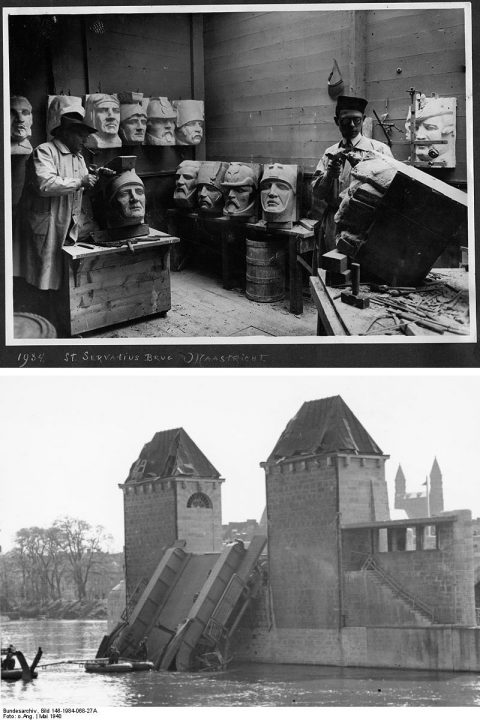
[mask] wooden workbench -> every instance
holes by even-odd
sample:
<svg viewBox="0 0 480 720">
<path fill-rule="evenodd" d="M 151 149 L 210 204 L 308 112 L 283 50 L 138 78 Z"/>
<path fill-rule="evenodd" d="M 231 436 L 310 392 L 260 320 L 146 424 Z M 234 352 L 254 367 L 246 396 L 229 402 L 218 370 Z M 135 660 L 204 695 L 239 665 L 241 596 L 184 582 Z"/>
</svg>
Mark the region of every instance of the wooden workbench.
<svg viewBox="0 0 480 720">
<path fill-rule="evenodd" d="M 63 292 L 61 333 L 70 336 L 157 313 L 166 313 L 171 307 L 170 272 L 170 247 L 180 239 L 151 229 L 149 241 L 138 237 L 132 246 L 110 247 L 73 245 L 63 247 L 65 270 Z"/>
<path fill-rule="evenodd" d="M 365 287 L 361 288 L 363 294 L 370 298 L 370 307 L 363 309 L 356 308 L 342 302 L 340 297 L 341 289 L 325 286 L 325 270 L 318 270 L 318 277 L 310 277 L 311 294 L 316 306 L 318 315 L 317 335 L 334 335 L 399 334 L 395 331 L 390 332 L 394 326 L 394 321 L 387 318 L 391 316 L 386 308 L 375 302 L 375 298 L 390 297 L 390 296 L 368 291 Z M 440 301 L 444 295 L 450 296 L 463 315 L 463 325 L 454 323 L 466 336 L 469 332 L 468 309 L 469 296 L 468 283 L 468 273 L 463 269 L 440 269 L 434 268 L 427 277 L 427 282 L 435 283 Z M 434 336 L 440 334 L 430 329 L 419 327 L 417 334 Z M 437 319 L 446 322 L 451 322 L 451 318 L 446 314 L 439 313 Z M 452 338 L 461 336 L 445 331 Z M 436 294 L 432 286 L 431 294 Z M 404 326 L 408 321 L 401 320 Z M 394 302 L 397 298 L 391 297 Z"/>
</svg>

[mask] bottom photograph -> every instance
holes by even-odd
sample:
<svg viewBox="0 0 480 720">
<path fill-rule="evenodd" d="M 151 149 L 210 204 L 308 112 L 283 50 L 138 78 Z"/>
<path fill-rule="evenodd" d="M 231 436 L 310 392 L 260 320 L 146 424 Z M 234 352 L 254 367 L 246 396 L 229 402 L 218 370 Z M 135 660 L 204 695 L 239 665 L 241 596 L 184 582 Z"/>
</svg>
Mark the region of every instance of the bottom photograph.
<svg viewBox="0 0 480 720">
<path fill-rule="evenodd" d="M 12 717 L 59 717 L 78 708 L 93 714 L 109 708 L 248 706 L 480 706 L 480 496 L 477 483 L 480 392 L 480 375 L 261 373 L 214 374 L 207 371 L 195 374 L 0 376 L 2 455 L 2 504 L 0 580 L 2 707 Z"/>
</svg>

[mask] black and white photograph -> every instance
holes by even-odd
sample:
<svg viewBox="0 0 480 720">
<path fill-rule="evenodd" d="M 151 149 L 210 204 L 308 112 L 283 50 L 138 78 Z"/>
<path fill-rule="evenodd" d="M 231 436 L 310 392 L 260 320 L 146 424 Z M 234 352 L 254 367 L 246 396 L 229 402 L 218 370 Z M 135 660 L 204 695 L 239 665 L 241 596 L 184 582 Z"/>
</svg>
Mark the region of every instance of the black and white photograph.
<svg viewBox="0 0 480 720">
<path fill-rule="evenodd" d="M 184 348 L 201 346 L 213 353 L 212 365 L 325 365 L 344 362 L 345 346 L 358 358 L 362 345 L 377 364 L 395 364 L 397 352 L 419 358 L 419 365 L 471 364 L 476 350 L 472 21 L 471 2 L 430 2 L 422 3 L 330 3 L 283 5 L 4 7 L 5 233 L 5 365 L 24 365 L 23 347 L 30 366 L 66 366 L 64 348 L 79 348 L 75 365 L 84 367 L 82 349 L 108 348 L 112 366 L 128 367 L 121 347 L 137 347 L 141 366 L 153 347 L 157 365 L 186 365 Z M 230 355 L 215 356 L 218 347 L 230 349 Z"/>
<path fill-rule="evenodd" d="M 71 707 L 101 713 L 104 709 L 169 707 L 224 708 L 267 707 L 472 707 L 480 704 L 480 498 L 477 484 L 480 381 L 479 375 L 345 374 L 188 373 L 169 374 L 83 375 L 0 377 L 2 468 L 9 481 L 3 485 L 0 564 L 2 633 L 2 701 L 4 708 L 49 708 L 46 718 L 66 718 Z"/>
</svg>

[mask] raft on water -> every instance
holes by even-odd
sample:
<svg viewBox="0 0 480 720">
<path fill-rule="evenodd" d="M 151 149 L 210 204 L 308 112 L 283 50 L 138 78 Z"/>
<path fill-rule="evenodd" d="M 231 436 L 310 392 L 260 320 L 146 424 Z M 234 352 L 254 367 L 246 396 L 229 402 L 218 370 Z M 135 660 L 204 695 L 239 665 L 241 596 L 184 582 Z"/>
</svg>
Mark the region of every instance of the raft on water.
<svg viewBox="0 0 480 720">
<path fill-rule="evenodd" d="M 127 658 L 121 658 L 118 663 L 109 663 L 108 658 L 95 658 L 97 659 L 85 662 L 85 669 L 87 672 L 106 673 L 115 673 L 137 671 L 147 671 L 155 669 L 152 661 L 143 661 Z"/>
</svg>

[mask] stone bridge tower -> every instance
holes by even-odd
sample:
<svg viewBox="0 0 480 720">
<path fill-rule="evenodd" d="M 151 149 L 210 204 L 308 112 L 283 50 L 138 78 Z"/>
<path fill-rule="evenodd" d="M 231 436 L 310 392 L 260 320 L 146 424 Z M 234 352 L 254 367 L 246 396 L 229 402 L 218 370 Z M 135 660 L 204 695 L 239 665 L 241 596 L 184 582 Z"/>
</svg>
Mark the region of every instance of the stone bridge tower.
<svg viewBox="0 0 480 720">
<path fill-rule="evenodd" d="M 341 558 L 341 525 L 390 519 L 384 466 L 387 458 L 339 395 L 305 403 L 288 424 L 266 462 L 262 464 L 266 473 L 269 561 L 274 613 L 277 627 L 294 628 L 337 627 L 342 625 L 341 610 L 342 577 Z"/>
<path fill-rule="evenodd" d="M 149 579 L 165 550 L 177 541 L 185 541 L 185 551 L 195 553 L 219 552 L 221 548 L 221 485 L 223 481 L 219 473 L 188 435 L 182 427 L 156 433 L 151 441 L 144 446 L 138 458 L 133 464 L 125 483 L 119 485 L 124 494 L 125 566 L 127 597 L 131 594 L 141 579 Z"/>
</svg>

